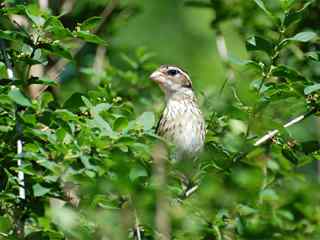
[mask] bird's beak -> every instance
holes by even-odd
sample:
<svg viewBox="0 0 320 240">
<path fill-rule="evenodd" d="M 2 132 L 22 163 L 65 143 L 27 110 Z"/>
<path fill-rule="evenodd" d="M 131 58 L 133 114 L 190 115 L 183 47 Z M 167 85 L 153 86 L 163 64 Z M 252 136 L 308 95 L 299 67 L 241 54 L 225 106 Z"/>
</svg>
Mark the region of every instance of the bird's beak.
<svg viewBox="0 0 320 240">
<path fill-rule="evenodd" d="M 152 73 L 149 78 L 154 81 L 161 84 L 162 83 L 165 81 L 165 77 L 163 75 L 160 71 L 156 71 Z"/>
</svg>

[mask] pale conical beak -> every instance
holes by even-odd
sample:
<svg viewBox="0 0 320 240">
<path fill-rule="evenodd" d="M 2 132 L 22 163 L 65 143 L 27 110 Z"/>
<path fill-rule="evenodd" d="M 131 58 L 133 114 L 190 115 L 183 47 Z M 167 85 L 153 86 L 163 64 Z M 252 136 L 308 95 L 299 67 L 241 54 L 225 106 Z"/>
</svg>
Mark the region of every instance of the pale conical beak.
<svg viewBox="0 0 320 240">
<path fill-rule="evenodd" d="M 162 83 L 166 80 L 165 79 L 162 73 L 158 71 L 156 71 L 152 73 L 149 77 L 150 79 L 158 83 Z"/>
</svg>

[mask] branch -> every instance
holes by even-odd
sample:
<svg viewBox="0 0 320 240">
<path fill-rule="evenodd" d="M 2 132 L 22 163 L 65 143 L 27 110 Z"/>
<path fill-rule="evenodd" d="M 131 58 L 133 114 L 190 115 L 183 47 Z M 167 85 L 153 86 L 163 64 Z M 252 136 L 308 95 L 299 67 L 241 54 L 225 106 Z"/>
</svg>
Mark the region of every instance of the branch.
<svg viewBox="0 0 320 240">
<path fill-rule="evenodd" d="M 317 112 L 318 111 L 314 108 L 308 112 L 304 114 L 297 117 L 283 125 L 283 128 L 287 128 L 300 122 L 308 117 L 313 114 Z M 277 134 L 280 132 L 278 131 L 280 130 L 276 129 L 269 132 L 259 139 L 254 143 L 254 146 L 258 146 L 264 143 L 272 138 Z"/>
</svg>

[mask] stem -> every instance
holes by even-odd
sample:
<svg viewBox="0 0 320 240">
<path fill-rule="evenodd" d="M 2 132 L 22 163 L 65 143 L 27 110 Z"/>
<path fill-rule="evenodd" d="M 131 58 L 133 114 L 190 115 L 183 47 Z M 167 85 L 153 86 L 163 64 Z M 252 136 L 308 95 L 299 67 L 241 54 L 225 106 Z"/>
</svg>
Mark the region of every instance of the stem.
<svg viewBox="0 0 320 240">
<path fill-rule="evenodd" d="M 135 228 L 137 236 L 137 240 L 141 240 L 142 239 L 141 237 L 140 224 L 139 219 L 137 213 L 136 209 L 135 211 L 134 209 L 135 221 Z"/>
<path fill-rule="evenodd" d="M 34 42 L 34 45 L 30 56 L 31 60 L 33 58 L 36 50 L 37 50 L 37 45 L 40 37 L 39 34 Z M 28 80 L 30 73 L 30 72 L 32 65 L 30 64 L 28 64 L 26 71 L 25 78 L 26 82 Z"/>
</svg>

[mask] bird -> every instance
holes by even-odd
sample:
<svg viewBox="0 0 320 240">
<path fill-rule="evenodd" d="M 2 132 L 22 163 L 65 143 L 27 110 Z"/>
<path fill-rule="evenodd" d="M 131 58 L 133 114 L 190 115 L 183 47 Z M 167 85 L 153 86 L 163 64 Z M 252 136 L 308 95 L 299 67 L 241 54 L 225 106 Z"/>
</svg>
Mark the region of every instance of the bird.
<svg viewBox="0 0 320 240">
<path fill-rule="evenodd" d="M 202 113 L 199 107 L 195 93 L 192 87 L 192 82 L 188 73 L 181 68 L 174 65 L 162 65 L 150 75 L 150 79 L 157 83 L 165 96 L 165 107 L 156 128 L 156 134 L 173 144 L 176 148 L 176 160 L 179 161 L 183 159 L 195 159 L 202 150 L 204 145 L 206 132 L 205 125 L 205 121 Z"/>
</svg>

